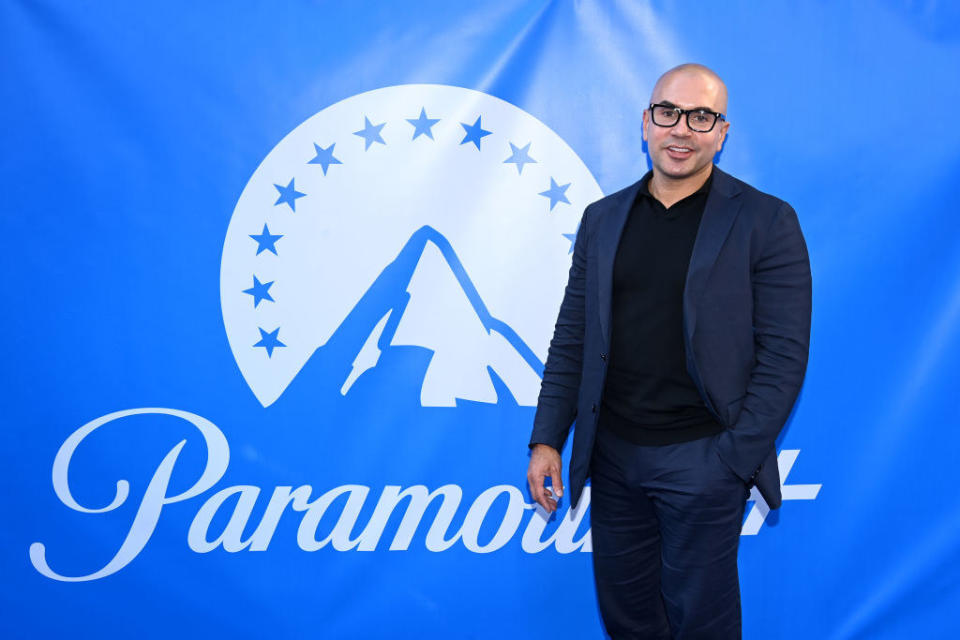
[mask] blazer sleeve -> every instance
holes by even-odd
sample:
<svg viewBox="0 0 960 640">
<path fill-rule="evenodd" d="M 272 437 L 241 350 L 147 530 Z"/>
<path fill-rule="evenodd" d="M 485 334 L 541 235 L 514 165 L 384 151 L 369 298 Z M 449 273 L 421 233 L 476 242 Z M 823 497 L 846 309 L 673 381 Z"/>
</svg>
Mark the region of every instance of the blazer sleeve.
<svg viewBox="0 0 960 640">
<path fill-rule="evenodd" d="M 722 432 L 717 444 L 720 457 L 745 483 L 754 478 L 764 460 L 774 446 L 776 438 L 789 416 L 800 390 L 807 366 L 811 320 L 811 276 L 807 249 L 796 214 L 788 204 L 782 203 L 773 220 L 752 267 L 754 344 L 755 358 L 738 419 L 733 427 Z"/>
<path fill-rule="evenodd" d="M 558 315 L 546 362 L 529 447 L 539 443 L 548 445 L 559 451 L 563 446 L 577 412 L 577 400 L 581 381 L 585 327 L 585 300 L 589 211 L 588 207 L 581 220 L 575 241 L 572 262 L 569 272 L 568 281 Z"/>
</svg>

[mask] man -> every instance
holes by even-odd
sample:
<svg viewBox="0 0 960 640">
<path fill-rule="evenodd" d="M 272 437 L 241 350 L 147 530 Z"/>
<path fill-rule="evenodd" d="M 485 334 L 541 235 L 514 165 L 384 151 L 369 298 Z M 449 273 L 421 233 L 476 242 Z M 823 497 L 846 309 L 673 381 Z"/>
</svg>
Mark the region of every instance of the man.
<svg viewBox="0 0 960 640">
<path fill-rule="evenodd" d="M 737 552 L 745 502 L 754 483 L 771 508 L 778 508 L 781 497 L 774 441 L 793 408 L 806 369 L 811 309 L 811 283 L 807 252 L 796 215 L 789 205 L 726 174 L 712 164 L 728 133 L 726 86 L 716 74 L 702 65 L 686 64 L 667 71 L 655 84 L 649 108 L 643 112 L 643 133 L 654 169 L 637 183 L 587 207 L 578 232 L 568 282 L 545 367 L 532 436 L 528 479 L 534 500 L 552 512 L 563 493 L 560 452 L 576 417 L 570 468 L 571 499 L 575 505 L 590 474 L 594 575 L 602 618 L 613 638 L 740 638 L 741 623 Z"/>
</svg>

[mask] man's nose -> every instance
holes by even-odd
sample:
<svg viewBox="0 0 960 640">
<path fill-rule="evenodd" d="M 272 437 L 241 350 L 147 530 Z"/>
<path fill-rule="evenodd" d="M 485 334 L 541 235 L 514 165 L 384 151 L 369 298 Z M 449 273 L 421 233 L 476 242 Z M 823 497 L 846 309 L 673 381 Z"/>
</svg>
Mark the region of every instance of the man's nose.
<svg viewBox="0 0 960 640">
<path fill-rule="evenodd" d="M 693 131 L 689 127 L 686 117 L 682 115 L 671 129 L 671 134 L 678 136 L 684 137 L 692 135 Z"/>
</svg>

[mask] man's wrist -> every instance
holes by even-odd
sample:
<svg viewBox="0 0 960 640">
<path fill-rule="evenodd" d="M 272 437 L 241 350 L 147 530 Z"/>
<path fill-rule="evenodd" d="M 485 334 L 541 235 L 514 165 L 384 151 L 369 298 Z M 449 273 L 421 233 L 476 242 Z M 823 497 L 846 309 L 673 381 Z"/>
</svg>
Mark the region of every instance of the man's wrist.
<svg viewBox="0 0 960 640">
<path fill-rule="evenodd" d="M 532 451 L 539 447 L 545 447 L 549 449 L 554 452 L 559 452 L 556 448 L 546 443 L 536 442 L 531 442 L 528 446 L 531 451 Z"/>
</svg>

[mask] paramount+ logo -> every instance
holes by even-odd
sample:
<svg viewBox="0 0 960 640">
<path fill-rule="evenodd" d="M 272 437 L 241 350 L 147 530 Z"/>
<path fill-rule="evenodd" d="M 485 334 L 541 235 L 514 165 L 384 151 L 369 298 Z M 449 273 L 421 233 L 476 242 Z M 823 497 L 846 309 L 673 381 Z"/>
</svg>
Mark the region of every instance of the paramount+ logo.
<svg viewBox="0 0 960 640">
<path fill-rule="evenodd" d="M 350 552 L 463 551 L 485 555 L 515 544 L 526 554 L 591 552 L 588 485 L 575 509 L 567 505 L 553 517 L 525 499 L 523 451 L 582 210 L 603 194 L 585 164 L 558 135 L 524 110 L 481 92 L 441 85 L 402 85 L 359 94 L 324 109 L 290 132 L 264 159 L 241 193 L 226 233 L 220 271 L 220 304 L 230 349 L 250 390 L 278 428 L 317 444 L 317 414 L 343 427 L 323 435 L 325 443 L 373 442 L 402 431 L 404 441 L 435 438 L 434 449 L 448 448 L 463 437 L 476 451 L 473 472 L 489 481 L 469 486 L 452 480 L 441 463 L 432 468 L 429 482 L 356 482 L 379 463 L 367 456 L 341 462 L 339 479 L 318 488 L 304 483 L 219 486 L 230 466 L 231 449 L 224 431 L 203 416 L 172 408 L 138 408 L 110 413 L 85 424 L 66 439 L 53 459 L 53 491 L 67 509 L 94 517 L 137 507 L 111 559 L 94 570 L 56 570 L 63 551 L 35 541 L 28 550 L 32 567 L 49 579 L 71 582 L 94 581 L 119 572 L 142 553 L 169 512 L 190 506 L 185 545 L 193 552 L 266 552 L 288 531 L 298 550 Z M 76 462 L 79 453 L 99 448 L 109 457 L 111 437 L 149 417 L 152 425 L 171 425 L 171 433 L 192 433 L 141 458 L 161 459 L 139 483 L 107 478 Z M 755 489 L 742 534 L 758 534 L 769 510 Z M 784 485 L 783 500 L 813 500 L 821 485 Z M 491 470 L 512 451 L 517 480 L 499 481 Z M 800 451 L 782 450 L 779 459 L 782 486 Z M 90 499 L 90 485 L 108 489 L 109 501 Z"/>
</svg>

